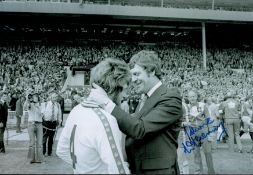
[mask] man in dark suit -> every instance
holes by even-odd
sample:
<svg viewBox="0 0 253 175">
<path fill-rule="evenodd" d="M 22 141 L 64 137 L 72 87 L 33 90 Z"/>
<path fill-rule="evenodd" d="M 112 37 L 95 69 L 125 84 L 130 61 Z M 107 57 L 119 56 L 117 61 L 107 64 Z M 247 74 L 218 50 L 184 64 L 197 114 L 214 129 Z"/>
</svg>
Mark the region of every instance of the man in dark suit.
<svg viewBox="0 0 253 175">
<path fill-rule="evenodd" d="M 1 93 L 0 94 L 0 153 L 5 153 L 4 138 L 4 133 L 6 126 L 8 114 L 8 106 L 6 102 L 7 100 L 7 93 L 3 92 Z"/>
<path fill-rule="evenodd" d="M 160 61 L 156 53 L 152 51 L 141 51 L 133 56 L 130 61 L 130 65 L 132 77 L 132 82 L 134 83 L 135 91 L 143 97 L 138 106 L 133 116 L 125 112 L 113 103 L 107 96 L 104 90 L 95 84 L 93 84 L 93 88 L 90 93 L 89 98 L 101 104 L 105 110 L 110 113 L 116 118 L 121 131 L 127 135 L 126 144 L 126 150 L 130 167 L 131 173 L 138 174 L 179 174 L 179 170 L 177 162 L 177 149 L 178 145 L 177 141 L 181 123 L 182 111 L 182 99 L 179 90 L 174 88 L 169 89 L 160 82 L 161 74 L 161 68 Z"/>
</svg>

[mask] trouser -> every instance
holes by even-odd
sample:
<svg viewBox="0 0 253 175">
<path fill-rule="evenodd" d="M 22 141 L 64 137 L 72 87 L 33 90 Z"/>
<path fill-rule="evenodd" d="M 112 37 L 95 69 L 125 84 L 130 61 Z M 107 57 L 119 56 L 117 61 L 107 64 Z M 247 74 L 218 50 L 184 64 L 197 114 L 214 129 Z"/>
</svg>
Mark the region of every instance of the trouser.
<svg viewBox="0 0 253 175">
<path fill-rule="evenodd" d="M 54 138 L 55 133 L 56 129 L 56 125 L 57 125 L 56 121 L 53 122 L 49 121 L 44 121 L 43 124 L 44 128 L 43 129 L 43 154 L 45 155 L 46 153 L 46 151 L 49 156 L 52 154 L 52 149 Z"/>
<path fill-rule="evenodd" d="M 21 126 L 20 128 L 21 122 L 21 115 L 17 116 L 16 117 L 16 131 L 19 132 L 21 131 Z"/>
<path fill-rule="evenodd" d="M 223 134 L 222 134 L 220 142 L 221 140 L 225 143 L 226 143 L 228 139 L 228 133 L 226 132 Z M 222 117 L 221 121 L 225 126 L 225 119 L 223 118 Z"/>
<path fill-rule="evenodd" d="M 22 115 L 21 121 L 22 125 L 21 125 L 23 128 L 27 128 L 28 126 L 28 111 L 24 111 L 23 113 L 23 117 Z"/>
<path fill-rule="evenodd" d="M 217 149 L 217 143 L 218 129 L 216 132 L 215 130 L 212 134 L 213 139 L 212 137 L 213 142 L 212 140 L 211 144 L 211 148 L 215 150 Z M 217 128 L 217 126 L 214 127 Z"/>
<path fill-rule="evenodd" d="M 1 127 L 0 130 L 0 153 L 3 152 L 1 153 L 5 153 L 5 149 L 4 140 L 4 135 L 5 127 Z"/>
<path fill-rule="evenodd" d="M 29 139 L 30 137 L 29 143 L 28 158 L 32 160 L 30 161 L 37 162 L 41 162 L 43 158 L 42 151 L 42 139 L 43 135 L 42 126 L 42 122 L 29 122 L 28 125 L 28 129 Z"/>
<path fill-rule="evenodd" d="M 203 174 L 203 166 L 201 154 L 200 149 L 202 146 L 203 150 L 206 160 L 206 162 L 208 170 L 208 174 L 215 174 L 214 166 L 213 164 L 212 149 L 211 151 L 212 142 L 207 139 L 209 138 L 206 138 L 201 141 L 201 145 L 200 146 L 196 146 L 194 150 L 193 149 L 194 159 L 194 174 Z M 207 133 L 208 131 L 208 129 L 206 128 L 194 134 L 194 138 L 196 135 L 199 139 L 200 138 L 202 137 L 202 133 Z M 198 129 L 196 128 L 195 128 L 196 130 Z"/>
<path fill-rule="evenodd" d="M 225 121 L 225 125 L 227 129 L 229 138 L 228 137 L 229 143 L 229 149 L 230 151 L 234 151 L 234 138 L 236 139 L 237 145 L 239 150 L 242 150 L 242 146 L 239 133 L 240 133 L 240 120 L 238 119 L 226 119 Z"/>
<path fill-rule="evenodd" d="M 213 159 L 211 149 L 211 142 L 207 140 L 203 141 L 202 147 L 205 155 L 207 167 L 208 169 L 208 174 L 215 174 L 214 166 L 213 163 Z M 194 156 L 194 160 L 195 172 L 193 173 L 198 174 L 203 174 L 203 166 L 201 154 L 200 149 L 200 147 L 196 147 L 194 151 L 193 150 Z"/>
<path fill-rule="evenodd" d="M 178 162 L 180 173 L 181 174 L 189 174 L 189 156 L 191 155 L 184 153 L 184 149 L 182 145 L 182 143 L 185 143 L 187 138 L 183 130 L 180 130 L 178 138 L 178 145 L 179 145 L 177 150 L 178 158 Z"/>
</svg>

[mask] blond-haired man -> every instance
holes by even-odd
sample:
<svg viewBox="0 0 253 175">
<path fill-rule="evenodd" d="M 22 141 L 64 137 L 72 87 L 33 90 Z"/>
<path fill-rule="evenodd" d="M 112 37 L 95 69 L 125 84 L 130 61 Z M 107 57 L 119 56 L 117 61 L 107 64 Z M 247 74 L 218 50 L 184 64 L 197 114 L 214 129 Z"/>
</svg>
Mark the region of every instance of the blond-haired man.
<svg viewBox="0 0 253 175">
<path fill-rule="evenodd" d="M 62 159 L 73 166 L 74 173 L 83 174 L 120 174 L 125 173 L 129 174 L 128 164 L 124 161 L 123 154 L 124 151 L 122 143 L 123 136 L 119 129 L 116 119 L 110 114 L 102 109 L 98 103 L 86 100 L 72 109 L 67 119 L 59 140 L 57 148 L 57 155 Z M 120 104 L 122 96 L 124 95 L 130 76 L 129 68 L 125 62 L 110 58 L 103 61 L 93 68 L 91 72 L 91 82 L 98 84 L 105 89 L 111 100 L 118 104 Z"/>
</svg>

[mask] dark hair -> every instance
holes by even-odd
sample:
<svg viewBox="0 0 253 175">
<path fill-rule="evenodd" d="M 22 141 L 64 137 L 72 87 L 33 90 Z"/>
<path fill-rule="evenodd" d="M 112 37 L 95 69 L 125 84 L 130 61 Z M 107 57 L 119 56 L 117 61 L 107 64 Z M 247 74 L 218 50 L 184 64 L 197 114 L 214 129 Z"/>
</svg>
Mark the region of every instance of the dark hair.
<svg viewBox="0 0 253 175">
<path fill-rule="evenodd" d="M 137 53 L 138 54 L 133 55 L 129 63 L 131 69 L 132 68 L 133 68 L 136 63 L 138 65 L 145 69 L 148 73 L 155 71 L 155 76 L 157 76 L 157 78 L 161 79 L 162 75 L 161 68 L 161 62 L 159 58 L 157 53 L 153 51 L 145 50 L 143 50 Z"/>
</svg>

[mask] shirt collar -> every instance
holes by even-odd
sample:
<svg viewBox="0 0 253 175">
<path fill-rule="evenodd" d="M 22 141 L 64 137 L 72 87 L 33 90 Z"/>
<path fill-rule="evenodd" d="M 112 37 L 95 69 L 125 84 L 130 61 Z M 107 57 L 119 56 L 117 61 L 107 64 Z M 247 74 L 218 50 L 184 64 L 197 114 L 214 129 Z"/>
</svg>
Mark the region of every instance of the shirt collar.
<svg viewBox="0 0 253 175">
<path fill-rule="evenodd" d="M 148 97 L 150 97 L 155 91 L 156 90 L 162 85 L 162 82 L 160 81 L 152 88 L 151 88 L 147 94 Z"/>
</svg>

